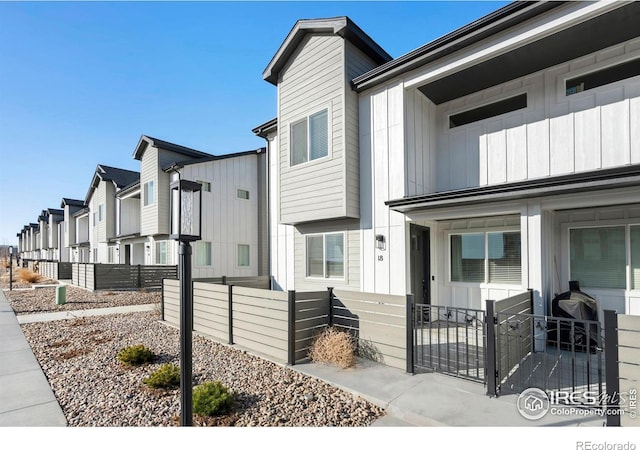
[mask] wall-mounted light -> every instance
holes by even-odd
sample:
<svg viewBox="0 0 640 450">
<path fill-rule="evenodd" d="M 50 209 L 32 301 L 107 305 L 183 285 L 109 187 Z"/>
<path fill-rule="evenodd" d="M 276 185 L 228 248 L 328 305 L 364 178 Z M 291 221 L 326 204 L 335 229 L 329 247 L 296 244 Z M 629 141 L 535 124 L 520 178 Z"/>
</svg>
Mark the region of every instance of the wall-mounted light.
<svg viewBox="0 0 640 450">
<path fill-rule="evenodd" d="M 386 249 L 386 245 L 385 236 L 381 234 L 376 234 L 375 237 L 376 244 L 376 248 L 379 250 L 384 250 Z"/>
</svg>

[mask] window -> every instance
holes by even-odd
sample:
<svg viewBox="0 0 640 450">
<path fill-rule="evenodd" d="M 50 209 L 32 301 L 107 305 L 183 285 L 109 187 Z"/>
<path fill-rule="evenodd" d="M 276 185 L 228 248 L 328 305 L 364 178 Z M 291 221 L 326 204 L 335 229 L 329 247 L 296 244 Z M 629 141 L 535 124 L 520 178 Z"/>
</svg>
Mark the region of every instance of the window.
<svg viewBox="0 0 640 450">
<path fill-rule="evenodd" d="M 115 261 L 115 247 L 113 246 L 109 246 L 108 249 L 108 256 L 107 262 L 110 263 L 114 263 Z"/>
<path fill-rule="evenodd" d="M 601 86 L 619 81 L 625 79 L 640 75 L 640 58 L 624 62 L 601 70 L 589 73 L 565 81 L 565 91 L 567 96 L 573 95 L 580 92 L 596 88 Z"/>
<path fill-rule="evenodd" d="M 619 288 L 624 289 L 626 285 L 626 262 L 625 239 L 625 227 L 618 227 L 570 229 L 570 264 L 571 280 L 579 281 L 581 286 L 597 288 Z"/>
<path fill-rule="evenodd" d="M 249 191 L 247 190 L 241 189 L 237 189 L 237 198 L 249 200 Z"/>
<path fill-rule="evenodd" d="M 156 264 L 160 264 L 164 265 L 168 264 L 168 260 L 167 241 L 160 241 L 156 242 Z"/>
<path fill-rule="evenodd" d="M 201 184 L 202 188 L 201 187 L 202 192 L 211 192 L 211 183 L 206 181 L 198 180 L 196 181 Z"/>
<path fill-rule="evenodd" d="M 522 94 L 517 96 L 512 97 L 492 103 L 488 104 L 466 111 L 453 115 L 449 116 L 449 128 L 453 128 L 482 120 L 521 109 L 527 108 L 527 94 Z"/>
<path fill-rule="evenodd" d="M 91 262 L 97 263 L 98 261 L 98 249 L 96 248 L 94 248 L 92 252 L 93 261 Z"/>
<path fill-rule="evenodd" d="M 143 192 L 144 200 L 144 206 L 152 205 L 154 202 L 154 181 L 150 181 L 144 184 L 144 194 Z"/>
<path fill-rule="evenodd" d="M 237 253 L 238 251 L 237 258 L 237 265 L 240 267 L 250 267 L 250 246 L 245 244 L 238 244 Z"/>
<path fill-rule="evenodd" d="M 332 278 L 344 278 L 344 233 L 332 233 L 334 234 L 312 235 L 306 237 L 306 250 L 307 268 L 306 273 L 307 277 Z"/>
<path fill-rule="evenodd" d="M 521 249 L 520 232 L 514 231 L 508 232 L 500 232 L 474 233 L 455 235 L 450 235 L 451 267 L 451 282 L 467 282 L 501 284 L 521 284 Z"/>
<path fill-rule="evenodd" d="M 98 213 L 96 212 L 95 211 L 92 215 L 93 223 L 94 228 L 97 224 L 98 220 Z"/>
<path fill-rule="evenodd" d="M 328 110 L 324 109 L 303 119 L 293 123 L 290 128 L 290 163 L 292 166 L 324 157 L 328 155 Z"/>
<path fill-rule="evenodd" d="M 211 242 L 201 241 L 197 241 L 195 247 L 195 266 L 212 266 L 212 261 Z"/>
<path fill-rule="evenodd" d="M 98 219 L 101 223 L 104 219 L 105 210 L 105 206 L 104 204 L 100 204 L 98 210 Z"/>
</svg>

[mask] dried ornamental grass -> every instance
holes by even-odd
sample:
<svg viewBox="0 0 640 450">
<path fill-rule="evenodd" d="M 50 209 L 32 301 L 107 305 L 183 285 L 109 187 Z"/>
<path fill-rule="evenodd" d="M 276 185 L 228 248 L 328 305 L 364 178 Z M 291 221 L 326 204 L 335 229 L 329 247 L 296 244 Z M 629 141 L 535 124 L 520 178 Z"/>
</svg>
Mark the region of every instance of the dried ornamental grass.
<svg viewBox="0 0 640 450">
<path fill-rule="evenodd" d="M 314 339 L 313 343 L 309 350 L 309 358 L 314 362 L 334 364 L 342 368 L 347 368 L 353 366 L 356 360 L 356 344 L 355 340 L 349 333 L 337 329 L 333 327 L 328 327 Z"/>
<path fill-rule="evenodd" d="M 28 269 L 20 269 L 17 274 L 17 279 L 24 282 L 29 283 L 35 283 L 40 281 L 41 280 L 41 276 L 39 274 L 32 271 Z"/>
</svg>

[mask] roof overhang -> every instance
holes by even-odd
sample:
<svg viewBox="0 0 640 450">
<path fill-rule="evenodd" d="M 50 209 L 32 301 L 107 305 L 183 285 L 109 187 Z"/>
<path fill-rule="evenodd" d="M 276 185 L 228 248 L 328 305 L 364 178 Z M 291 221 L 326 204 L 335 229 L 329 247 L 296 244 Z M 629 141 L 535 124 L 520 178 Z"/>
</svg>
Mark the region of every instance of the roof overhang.
<svg viewBox="0 0 640 450">
<path fill-rule="evenodd" d="M 640 186 L 640 165 L 630 165 L 622 167 L 530 180 L 519 182 L 442 192 L 431 194 L 408 197 L 384 202 L 392 210 L 404 213 L 423 211 L 447 207 L 461 207 L 498 202 L 555 196 L 559 195 L 616 189 L 626 187 Z"/>
<path fill-rule="evenodd" d="M 266 153 L 266 149 L 264 147 L 253 150 L 216 156 L 210 156 L 202 158 L 191 159 L 187 160 L 176 161 L 169 164 L 163 167 L 162 166 L 162 170 L 167 173 L 176 171 L 188 165 L 191 165 L 239 157 L 254 155 L 258 155 Z"/>
<path fill-rule="evenodd" d="M 339 17 L 320 19 L 308 19 L 298 20 L 281 45 L 263 72 L 263 79 L 272 84 L 277 85 L 280 71 L 284 68 L 288 61 L 307 34 L 317 34 L 328 33 L 340 36 L 350 41 L 377 64 L 384 64 L 393 58 L 346 16 Z"/>
<path fill-rule="evenodd" d="M 369 88 L 401 74 L 424 67 L 434 67 L 433 71 L 407 82 L 407 86 L 414 85 L 435 104 L 440 104 L 544 69 L 597 51 L 624 41 L 640 36 L 640 2 L 514 2 L 499 10 L 401 57 L 360 76 L 353 80 L 357 92 Z M 474 45 L 474 55 L 462 57 L 463 53 L 455 53 Z M 478 50 L 483 45 L 489 45 L 493 36 L 495 45 L 486 49 L 486 54 Z"/>
<path fill-rule="evenodd" d="M 270 120 L 252 129 L 253 133 L 260 137 L 265 138 L 271 133 L 277 131 L 277 117 Z"/>
<path fill-rule="evenodd" d="M 141 161 L 144 153 L 149 146 L 185 155 L 186 156 L 196 158 L 208 157 L 213 155 L 166 141 L 145 135 L 142 135 L 134 151 L 133 155 L 134 159 Z"/>
</svg>

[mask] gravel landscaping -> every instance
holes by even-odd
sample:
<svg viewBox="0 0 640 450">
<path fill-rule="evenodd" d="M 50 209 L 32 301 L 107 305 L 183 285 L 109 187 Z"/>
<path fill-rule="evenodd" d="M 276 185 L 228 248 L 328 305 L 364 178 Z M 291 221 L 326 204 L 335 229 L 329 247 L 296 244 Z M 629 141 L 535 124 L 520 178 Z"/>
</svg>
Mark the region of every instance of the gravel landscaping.
<svg viewBox="0 0 640 450">
<path fill-rule="evenodd" d="M 21 325 L 22 329 L 45 373 L 70 426 L 178 426 L 180 413 L 179 390 L 153 390 L 143 384 L 143 379 L 167 362 L 179 363 L 179 331 L 159 321 L 158 311 L 138 313 L 109 315 Z M 230 346 L 223 345 L 194 334 L 193 349 L 193 386 L 208 381 L 220 381 L 236 394 L 236 401 L 231 414 L 217 418 L 194 417 L 194 425 L 209 426 L 277 426 L 302 427 L 340 426 L 351 427 L 367 426 L 385 413 L 382 409 L 349 393 L 280 365 Z M 65 305 L 73 308 L 84 305 L 117 306 L 131 302 L 150 303 L 154 295 L 159 299 L 159 293 L 116 292 L 95 294 L 81 289 L 80 297 L 71 301 Z M 35 312 L 40 307 L 56 310 L 52 302 L 37 289 L 33 291 L 5 293 L 14 308 Z M 115 357 L 121 348 L 142 343 L 159 356 L 153 363 L 135 367 L 124 366 Z"/>
</svg>

